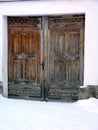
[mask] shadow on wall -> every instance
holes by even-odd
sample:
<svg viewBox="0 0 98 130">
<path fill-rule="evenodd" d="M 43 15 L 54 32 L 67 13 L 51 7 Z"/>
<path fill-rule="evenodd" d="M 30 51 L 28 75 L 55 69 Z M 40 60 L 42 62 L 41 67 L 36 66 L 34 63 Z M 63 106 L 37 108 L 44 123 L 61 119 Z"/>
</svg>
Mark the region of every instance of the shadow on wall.
<svg viewBox="0 0 98 130">
<path fill-rule="evenodd" d="M 2 92 L 2 82 L 0 80 L 0 95 Z"/>
</svg>

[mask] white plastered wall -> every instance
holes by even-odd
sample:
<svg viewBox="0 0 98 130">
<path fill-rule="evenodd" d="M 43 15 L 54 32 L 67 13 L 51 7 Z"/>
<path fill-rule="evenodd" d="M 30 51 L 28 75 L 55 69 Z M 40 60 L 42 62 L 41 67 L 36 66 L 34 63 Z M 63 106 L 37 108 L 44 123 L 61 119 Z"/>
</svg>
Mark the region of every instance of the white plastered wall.
<svg viewBox="0 0 98 130">
<path fill-rule="evenodd" d="M 8 43 L 7 40 L 7 16 L 36 16 L 51 15 L 76 14 L 81 13 L 85 13 L 86 18 L 85 23 L 85 37 L 84 56 L 84 85 L 92 84 L 97 85 L 98 83 L 98 17 L 97 19 L 98 13 L 98 4 L 97 0 L 83 0 L 67 0 L 63 1 L 62 0 L 58 1 L 37 1 L 19 2 L 14 2 L 4 3 L 0 3 L 0 69 L 0 81 L 3 81 L 3 92 L 4 96 L 8 97 L 7 89 L 8 91 L 7 84 L 7 50 L 8 52 L 7 43 Z"/>
</svg>

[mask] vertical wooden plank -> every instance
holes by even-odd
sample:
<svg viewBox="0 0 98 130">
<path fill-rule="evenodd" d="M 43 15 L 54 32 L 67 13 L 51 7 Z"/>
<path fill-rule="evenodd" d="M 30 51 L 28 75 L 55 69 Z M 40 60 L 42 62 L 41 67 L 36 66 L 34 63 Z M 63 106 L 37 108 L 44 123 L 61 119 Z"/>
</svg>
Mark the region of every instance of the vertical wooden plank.
<svg viewBox="0 0 98 130">
<path fill-rule="evenodd" d="M 11 29 L 9 29 L 8 32 L 9 36 L 8 41 L 8 48 L 9 52 L 8 57 L 8 80 L 11 81 L 13 77 L 13 72 L 12 74 L 13 70 L 13 59 L 12 55 L 13 51 L 12 53 L 13 49 L 13 44 L 12 46 L 13 42 L 12 44 L 13 39 L 12 34 L 13 36 Z M 10 41 L 11 41 L 11 42 L 10 43 Z"/>
<path fill-rule="evenodd" d="M 50 37 L 48 36 L 50 36 L 50 32 L 48 30 L 48 17 L 43 17 L 42 19 L 43 23 L 42 27 L 43 25 L 43 43 L 44 49 L 43 47 L 44 51 L 44 80 L 43 78 L 44 82 L 44 94 L 45 100 L 49 100 L 47 99 L 48 97 L 48 91 L 49 87 L 48 89 L 49 85 L 49 81 L 48 78 L 49 74 L 49 70 L 48 72 L 49 68 L 48 63 L 50 62 L 48 58 L 49 58 L 48 55 L 50 53 L 48 49 L 49 45 L 48 42 L 50 41 Z"/>
<path fill-rule="evenodd" d="M 83 84 L 84 70 L 84 28 L 81 28 L 80 31 L 80 84 L 82 85 Z"/>
<path fill-rule="evenodd" d="M 26 76 L 26 70 L 25 61 L 23 61 L 22 64 L 22 79 L 25 80 L 26 79 L 25 74 Z"/>
<path fill-rule="evenodd" d="M 39 43 L 40 39 L 40 36 L 39 31 L 36 31 L 36 40 L 35 38 L 36 42 L 35 40 L 36 44 L 36 48 L 37 58 L 37 84 L 40 84 L 40 66 L 39 68 L 40 64 L 40 41 Z"/>
<path fill-rule="evenodd" d="M 29 60 L 26 60 L 26 80 L 29 80 Z"/>
</svg>

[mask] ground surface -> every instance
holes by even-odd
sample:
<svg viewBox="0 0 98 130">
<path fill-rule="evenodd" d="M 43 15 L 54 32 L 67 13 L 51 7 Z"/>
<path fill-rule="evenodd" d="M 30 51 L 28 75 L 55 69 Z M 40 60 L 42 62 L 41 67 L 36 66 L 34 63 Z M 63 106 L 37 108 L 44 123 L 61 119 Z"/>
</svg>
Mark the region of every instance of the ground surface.
<svg viewBox="0 0 98 130">
<path fill-rule="evenodd" d="M 74 103 L 71 103 L 49 102 L 31 101 L 25 100 L 7 99 L 0 95 L 0 130 L 98 130 L 98 99 L 92 98 L 91 98 L 87 100 L 81 100 Z"/>
</svg>

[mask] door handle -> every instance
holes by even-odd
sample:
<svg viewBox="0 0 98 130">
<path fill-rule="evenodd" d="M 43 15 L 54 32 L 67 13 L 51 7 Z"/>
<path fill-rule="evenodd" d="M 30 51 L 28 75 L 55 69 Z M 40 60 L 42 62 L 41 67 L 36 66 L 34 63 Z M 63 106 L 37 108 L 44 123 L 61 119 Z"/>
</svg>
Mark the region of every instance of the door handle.
<svg viewBox="0 0 98 130">
<path fill-rule="evenodd" d="M 42 69 L 44 72 L 44 61 L 40 64 Z"/>
</svg>

